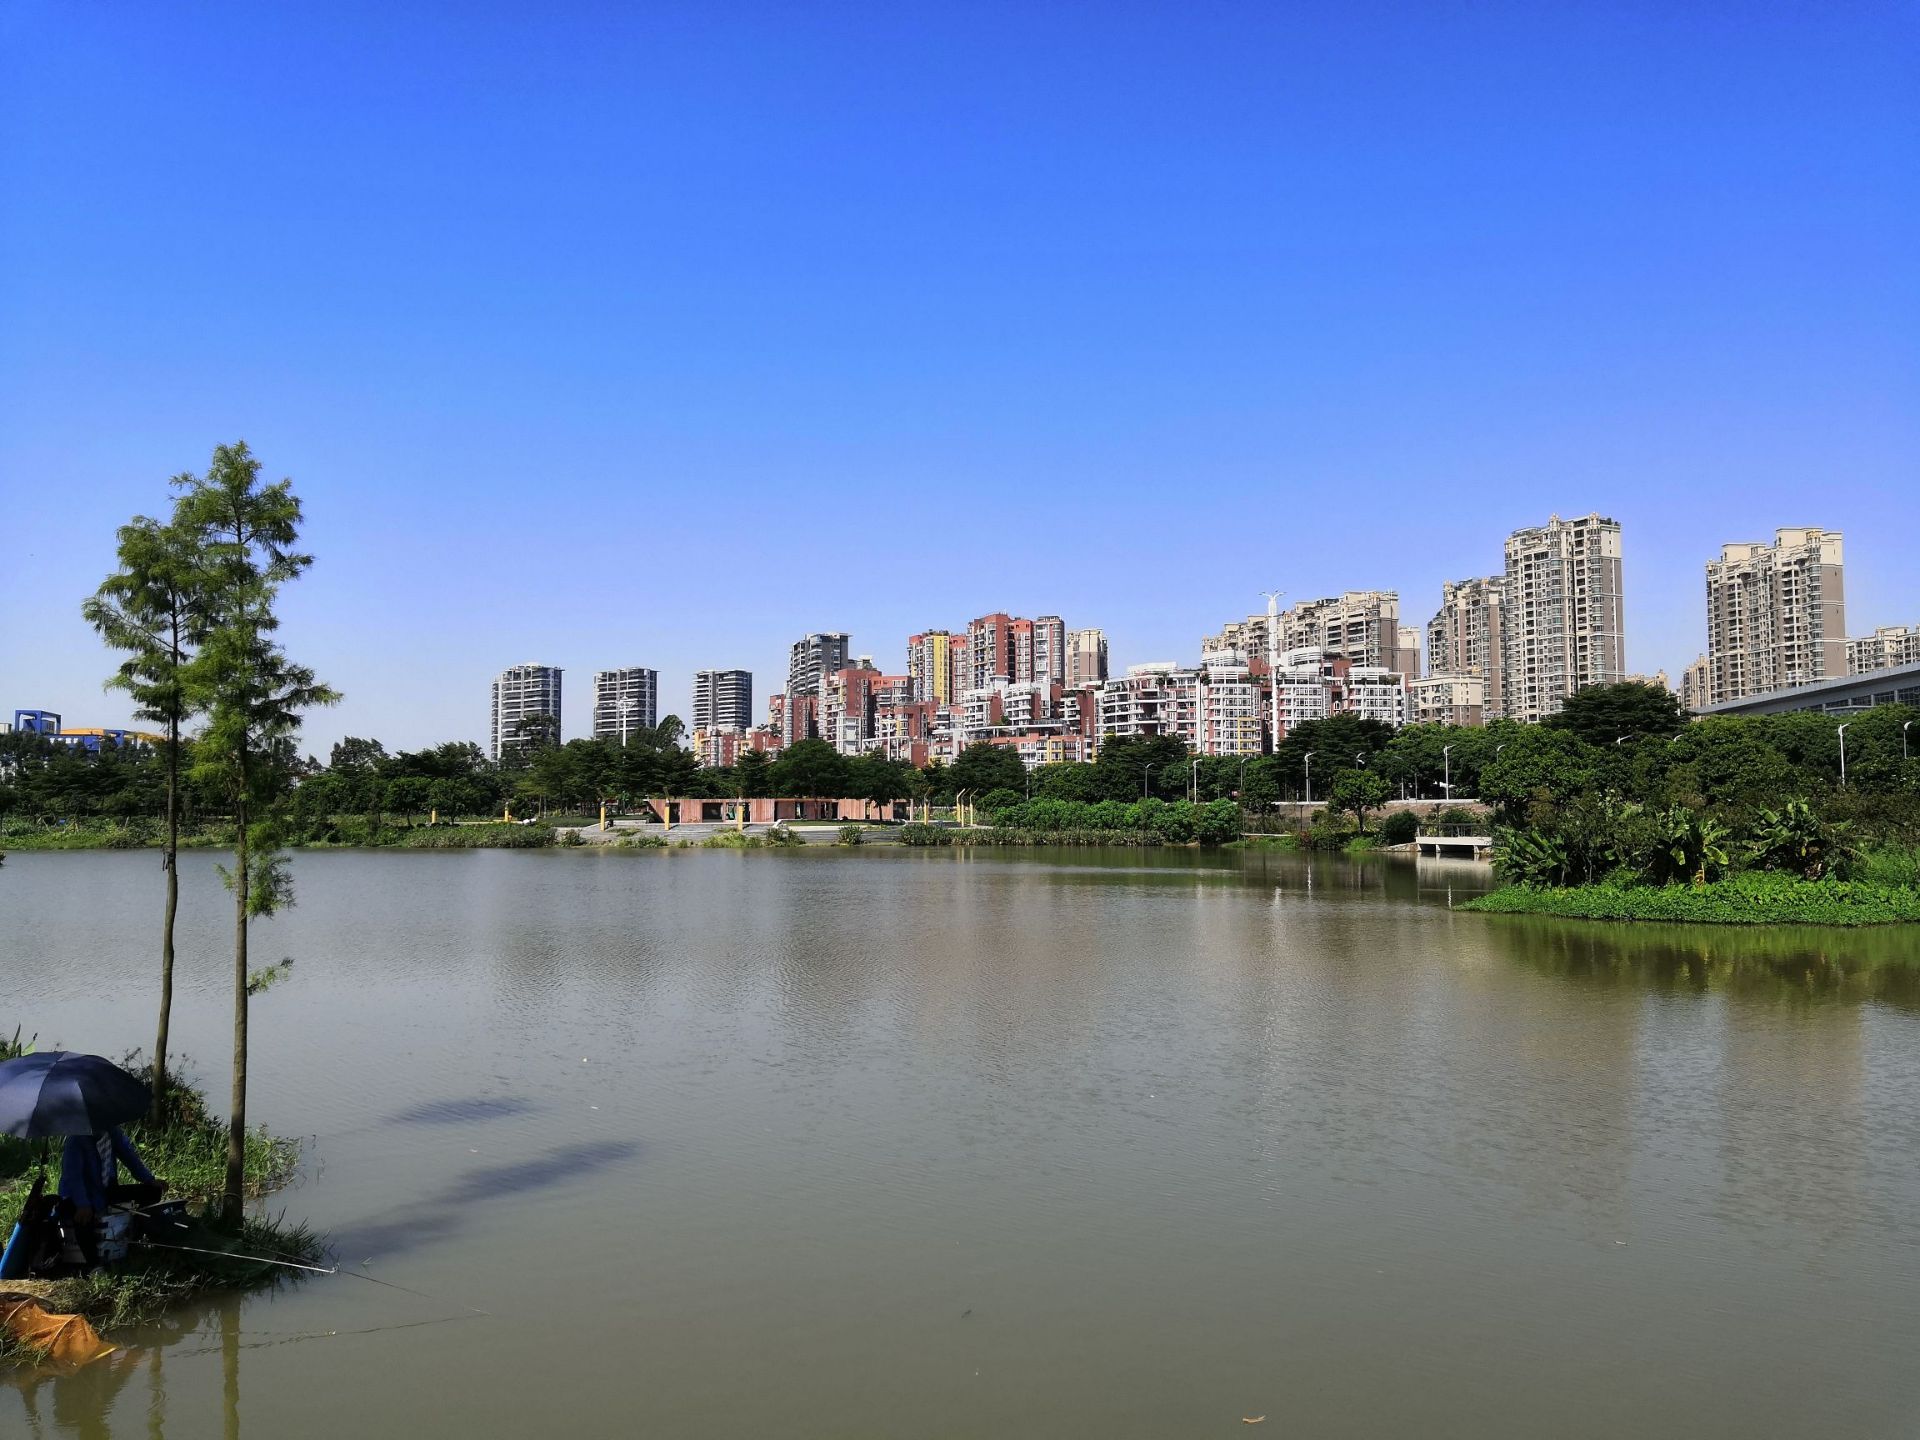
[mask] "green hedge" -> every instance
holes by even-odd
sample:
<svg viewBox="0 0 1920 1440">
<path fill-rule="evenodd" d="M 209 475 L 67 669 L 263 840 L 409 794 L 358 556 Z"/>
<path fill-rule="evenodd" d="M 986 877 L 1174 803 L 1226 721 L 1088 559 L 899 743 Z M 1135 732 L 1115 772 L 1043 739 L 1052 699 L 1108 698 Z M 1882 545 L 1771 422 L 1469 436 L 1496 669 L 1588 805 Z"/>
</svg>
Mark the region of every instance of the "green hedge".
<svg viewBox="0 0 1920 1440">
<path fill-rule="evenodd" d="M 1458 908 L 1492 913 L 1545 915 L 1614 920 L 1644 920 L 1723 924 L 1770 924 L 1791 923 L 1848 926 L 1920 922 L 1920 889 L 1868 881 L 1808 880 L 1772 873 L 1747 872 L 1704 885 L 1595 885 L 1560 888 L 1510 886 L 1466 902 Z"/>
</svg>

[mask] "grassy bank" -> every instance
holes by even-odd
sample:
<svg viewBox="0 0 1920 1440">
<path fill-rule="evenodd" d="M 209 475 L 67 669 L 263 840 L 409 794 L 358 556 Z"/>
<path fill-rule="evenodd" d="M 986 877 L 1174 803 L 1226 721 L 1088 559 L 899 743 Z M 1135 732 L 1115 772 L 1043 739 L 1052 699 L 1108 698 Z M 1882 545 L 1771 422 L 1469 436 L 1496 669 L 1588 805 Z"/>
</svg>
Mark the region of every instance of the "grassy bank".
<svg viewBox="0 0 1920 1440">
<path fill-rule="evenodd" d="M 211 1219 L 199 1219 L 176 1243 L 231 1253 L 231 1258 L 157 1249 L 137 1249 L 128 1261 L 85 1277 L 42 1283 L 0 1282 L 38 1295 L 51 1310 L 83 1314 L 99 1329 L 149 1322 L 170 1306 L 205 1292 L 271 1286 L 297 1274 L 253 1257 L 321 1264 L 325 1248 L 322 1240 L 300 1224 L 252 1215 L 231 1228 Z M 125 1129 L 153 1173 L 168 1182 L 168 1199 L 184 1199 L 195 1209 L 215 1207 L 225 1181 L 226 1123 L 209 1113 L 200 1091 L 185 1083 L 173 1086 L 161 1122 L 143 1120 Z M 251 1132 L 246 1144 L 245 1193 L 256 1200 L 286 1185 L 297 1167 L 298 1144 L 261 1129 Z M 42 1143 L 0 1138 L 0 1245 L 11 1231 L 37 1172 Z M 58 1182 L 60 1141 L 49 1141 L 46 1147 L 49 1189 Z M 0 1336 L 0 1360 L 33 1358 Z"/>
<path fill-rule="evenodd" d="M 1703 885 L 1602 884 L 1556 888 L 1513 885 L 1463 903 L 1459 908 L 1490 913 L 1543 915 L 1610 920 L 1662 921 L 1736 925 L 1798 924 L 1856 926 L 1920 922 L 1920 888 L 1874 880 L 1807 880 L 1775 873 L 1746 872 Z"/>
<path fill-rule="evenodd" d="M 541 848 L 554 844 L 554 829 L 546 823 L 527 825 L 493 822 L 469 824 L 405 825 L 375 821 L 367 817 L 343 815 L 288 838 L 288 848 L 409 848 L 416 849 Z M 135 821 L 127 823 L 93 823 L 65 826 L 11 826 L 0 830 L 0 852 L 145 849 L 159 847 L 164 836 L 154 822 Z M 182 848 L 230 848 L 234 840 L 230 825 L 198 827 L 181 835 Z"/>
</svg>

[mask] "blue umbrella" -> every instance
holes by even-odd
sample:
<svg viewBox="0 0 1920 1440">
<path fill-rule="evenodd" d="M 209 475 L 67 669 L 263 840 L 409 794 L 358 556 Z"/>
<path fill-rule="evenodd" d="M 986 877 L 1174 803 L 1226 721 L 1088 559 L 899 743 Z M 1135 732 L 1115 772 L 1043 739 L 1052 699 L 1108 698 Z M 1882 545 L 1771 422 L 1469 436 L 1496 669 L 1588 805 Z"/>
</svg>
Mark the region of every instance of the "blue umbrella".
<svg viewBox="0 0 1920 1440">
<path fill-rule="evenodd" d="M 148 1086 L 116 1065 L 98 1056 L 51 1050 L 0 1062 L 0 1134 L 21 1139 L 96 1134 L 144 1115 L 152 1100 Z"/>
</svg>

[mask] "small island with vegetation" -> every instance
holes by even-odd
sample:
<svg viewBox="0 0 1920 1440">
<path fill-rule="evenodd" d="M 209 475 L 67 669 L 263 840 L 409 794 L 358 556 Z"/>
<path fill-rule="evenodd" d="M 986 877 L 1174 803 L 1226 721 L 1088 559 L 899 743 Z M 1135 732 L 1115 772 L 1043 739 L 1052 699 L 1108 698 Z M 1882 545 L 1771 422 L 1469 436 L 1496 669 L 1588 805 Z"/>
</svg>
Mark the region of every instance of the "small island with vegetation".
<svg viewBox="0 0 1920 1440">
<path fill-rule="evenodd" d="M 1635 697 L 1616 687 L 1573 696 L 1556 725 L 1536 727 L 1526 746 L 1525 771 L 1514 770 L 1497 793 L 1494 865 L 1505 886 L 1460 908 L 1493 913 L 1721 924 L 1802 924 L 1848 926 L 1920 922 L 1920 774 L 1904 745 L 1913 712 L 1888 705 L 1838 721 L 1820 711 L 1757 717 L 1709 716 L 1689 723 L 1672 700 L 1651 688 Z M 1840 765 L 1841 724 L 1847 724 L 1853 764 Z M 1610 758 L 1602 737 L 1620 730 Z"/>
</svg>

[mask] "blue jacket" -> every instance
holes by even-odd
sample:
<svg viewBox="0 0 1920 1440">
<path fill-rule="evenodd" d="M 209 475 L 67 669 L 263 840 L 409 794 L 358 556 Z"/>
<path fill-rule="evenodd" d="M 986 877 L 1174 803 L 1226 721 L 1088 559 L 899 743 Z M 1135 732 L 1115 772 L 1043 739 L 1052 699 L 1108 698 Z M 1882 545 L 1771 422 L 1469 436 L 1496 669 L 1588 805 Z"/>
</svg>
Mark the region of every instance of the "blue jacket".
<svg viewBox="0 0 1920 1440">
<path fill-rule="evenodd" d="M 132 1144 L 117 1126 L 99 1135 L 67 1137 L 63 1148 L 59 1193 L 78 1207 L 101 1213 L 106 1209 L 108 1188 L 118 1183 L 118 1164 L 123 1162 L 140 1183 L 153 1184 L 155 1179 L 138 1155 Z"/>
</svg>

